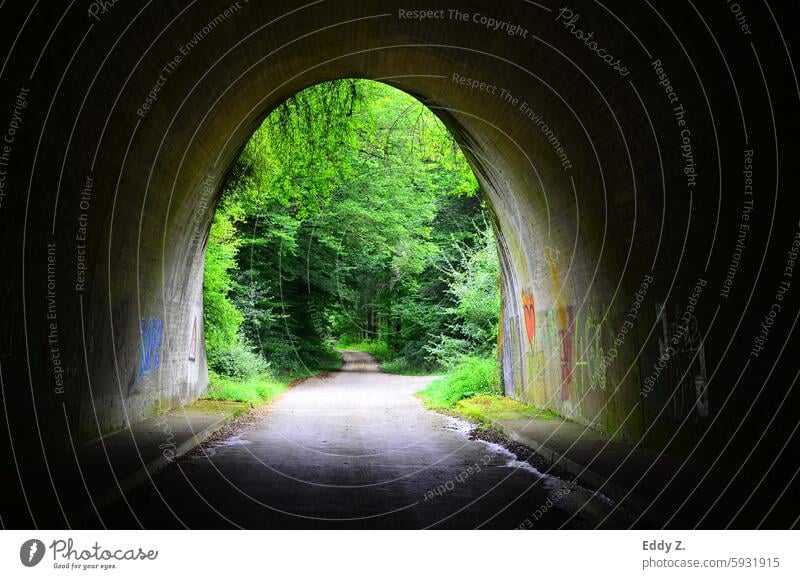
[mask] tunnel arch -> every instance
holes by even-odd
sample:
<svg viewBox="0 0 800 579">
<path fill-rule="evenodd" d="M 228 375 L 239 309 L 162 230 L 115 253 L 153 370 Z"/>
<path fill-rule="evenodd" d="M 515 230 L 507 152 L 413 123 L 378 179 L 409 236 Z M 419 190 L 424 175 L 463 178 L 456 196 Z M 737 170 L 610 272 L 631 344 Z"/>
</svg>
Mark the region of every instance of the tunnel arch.
<svg viewBox="0 0 800 579">
<path fill-rule="evenodd" d="M 547 201 L 541 177 L 534 162 L 519 143 L 503 129 L 480 116 L 444 105 L 433 104 L 424 87 L 418 87 L 414 81 L 416 75 L 394 75 L 389 79 L 378 79 L 415 96 L 441 119 L 462 146 L 491 206 L 499 242 L 498 249 L 502 254 L 501 265 L 504 294 L 504 309 L 511 312 L 519 312 L 523 309 L 520 300 L 523 284 L 517 271 L 531 269 L 531 264 L 526 257 L 535 250 L 536 240 L 545 238 L 544 234 L 524 222 L 507 220 L 506 214 L 524 215 L 525 211 L 517 205 L 519 194 L 511 189 L 507 180 L 499 176 L 515 171 L 501 166 L 506 164 L 496 151 L 496 146 L 491 140 L 492 136 L 506 141 L 509 148 L 515 149 L 519 157 L 527 163 L 526 168 L 540 185 L 546 208 Z M 285 87 L 302 82 L 294 92 L 299 92 L 309 86 L 340 78 L 335 68 L 331 77 L 308 76 L 322 66 L 316 65 L 310 69 L 302 71 L 286 82 L 273 88 L 241 118 L 233 128 L 213 164 L 214 170 L 207 170 L 202 174 L 214 173 L 222 178 L 227 172 L 227 167 L 221 171 L 217 168 L 220 158 L 233 158 L 229 151 L 239 151 L 251 134 L 251 127 L 258 125 L 266 115 L 283 101 L 276 101 L 271 97 Z M 525 355 L 518 346 L 501 348 L 505 384 L 515 385 L 511 388 L 506 388 L 507 394 L 532 402 L 533 393 L 527 391 L 528 386 L 520 376 L 526 364 Z M 321 65 L 338 65 L 366 53 L 409 49 L 407 45 L 381 47 L 335 57 L 325 61 Z M 558 388 L 543 378 L 544 387 L 539 394 L 539 399 L 547 406 L 554 406 L 563 412 L 563 408 L 553 402 L 559 398 L 553 394 Z M 539 353 L 551 364 L 560 358 L 558 343 L 541 340 Z M 213 108 L 220 101 L 215 101 L 202 117 L 175 171 L 175 181 L 180 173 L 188 150 L 194 145 L 192 141 Z M 521 344 L 523 340 L 519 334 L 523 325 L 517 322 L 515 328 L 504 329 L 503 343 L 508 338 L 515 344 Z M 576 243 L 569 250 L 570 258 L 565 267 L 568 280 L 577 249 Z M 555 287 L 556 297 L 549 299 L 552 304 L 563 300 L 564 288 Z M 527 251 L 517 250 L 517 262 L 508 250 L 509 244 L 519 247 L 527 247 Z M 157 151 L 161 151 L 173 124 L 172 121 L 164 130 L 164 136 Z M 202 385 L 205 372 L 202 368 L 194 376 Z M 167 227 L 163 227 L 164 248 L 170 225 L 168 216 Z M 241 135 L 241 129 L 245 129 L 245 138 L 233 141 L 231 135 Z M 209 213 L 204 219 L 206 235 L 211 219 Z M 559 332 L 566 332 L 568 323 L 563 320 Z M 196 263 L 201 260 L 195 252 L 195 259 L 190 259 L 187 263 Z M 235 88 L 235 83 L 226 87 L 226 92 Z M 592 283 L 597 275 L 597 267 L 592 274 Z M 570 407 L 565 413 L 577 415 Z M 549 222 L 550 216 L 547 210 L 544 218 Z M 548 294 L 539 288 L 538 295 Z M 191 98 L 192 89 L 186 95 L 186 99 Z M 216 185 L 216 190 L 223 179 L 219 178 Z M 542 244 L 548 250 L 552 250 L 548 244 Z M 203 252 L 205 247 L 195 249 Z M 494 207 L 503 207 L 499 212 Z M 595 150 L 594 156 L 600 164 Z M 240 82 L 241 76 L 236 79 L 236 83 Z M 165 311 L 164 320 L 169 314 Z M 569 387 L 562 384 L 561 389 Z"/>
<path fill-rule="evenodd" d="M 500 353 L 507 393 L 618 437 L 637 441 L 656 424 L 660 442 L 687 425 L 711 422 L 728 392 L 723 363 L 737 319 L 719 315 L 720 303 L 701 298 L 717 291 L 725 279 L 729 255 L 715 246 L 717 230 L 735 236 L 741 208 L 722 199 L 722 161 L 736 167 L 742 155 L 740 109 L 756 110 L 745 139 L 770 156 L 775 129 L 763 96 L 749 91 L 727 99 L 732 78 L 766 78 L 756 65 L 736 73 L 718 65 L 701 40 L 677 39 L 684 52 L 666 50 L 677 38 L 656 10 L 631 9 L 617 15 L 595 5 L 580 9 L 583 22 L 595 22 L 609 53 L 623 55 L 630 76 L 603 65 L 556 22 L 559 8 L 547 4 L 464 2 L 464 12 L 485 14 L 526 27 L 528 38 L 491 33 L 475 22 L 433 18 L 421 22 L 400 18 L 400 2 L 362 3 L 231 2 L 213 1 L 180 5 L 113 6 L 82 37 L 73 31 L 86 29 L 85 12 L 36 13 L 28 26 L 57 31 L 43 50 L 33 35 L 22 34 L 2 79 L 9 95 L 31 81 L 30 108 L 15 146 L 18 157 L 8 179 L 21 194 L 4 202 L 3 219 L 13 215 L 25 229 L 7 228 L 2 239 L 30 264 L 20 279 L 4 283 L 11 320 L 0 343 L 5 380 L 30 387 L 10 394 L 8 405 L 33 408 L 38 416 L 66 416 L 70 435 L 59 422 L 43 430 L 57 448 L 71 439 L 87 440 L 196 398 L 206 385 L 202 335 L 202 253 L 224 172 L 260 121 L 278 104 L 307 86 L 340 77 L 378 79 L 416 97 L 441 118 L 464 150 L 494 210 L 504 274 Z M 673 321 L 664 312 L 682 314 L 703 279 L 693 312 L 693 346 L 653 380 Z M 690 190 L 676 117 L 653 68 L 658 59 L 688 116 L 693 166 L 702 167 L 703 191 Z M 749 55 L 750 47 L 738 44 L 723 15 L 716 16 L 729 54 Z M 631 35 L 630 27 L 656 29 L 652 41 Z M 632 328 L 615 344 L 628 315 L 639 303 Z M 52 331 L 58 344 L 61 375 L 52 363 Z M 41 294 L 52 276 L 57 289 L 49 303 Z M 52 302 L 56 319 L 30 313 L 46 310 Z M 746 303 L 744 293 L 724 303 Z M 696 55 L 689 67 L 682 54 Z M 22 149 L 42 153 L 23 157 Z"/>
</svg>

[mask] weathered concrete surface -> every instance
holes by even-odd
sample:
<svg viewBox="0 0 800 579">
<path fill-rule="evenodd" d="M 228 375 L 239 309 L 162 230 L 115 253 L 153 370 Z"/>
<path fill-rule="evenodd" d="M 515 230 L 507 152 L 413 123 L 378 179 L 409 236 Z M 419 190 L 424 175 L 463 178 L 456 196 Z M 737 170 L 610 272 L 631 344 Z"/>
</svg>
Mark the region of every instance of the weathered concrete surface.
<svg viewBox="0 0 800 579">
<path fill-rule="evenodd" d="M 78 471 L 72 480 L 60 477 L 61 508 L 39 522 L 40 526 L 59 527 L 68 522 L 69 526 L 78 526 L 87 521 L 94 521 L 97 512 L 120 500 L 135 488 L 147 482 L 158 472 L 192 449 L 249 409 L 249 405 L 235 402 L 198 401 L 191 405 L 138 422 L 120 431 L 76 447 L 70 456 L 53 463 L 53 470 L 60 472 L 74 472 L 68 468 L 77 464 Z M 38 485 L 29 488 L 33 497 L 36 493 Z"/>
<path fill-rule="evenodd" d="M 425 409 L 414 394 L 432 378 L 394 376 L 367 369 L 369 355 L 359 352 L 347 352 L 344 369 L 327 379 L 311 379 L 293 388 L 270 406 L 268 413 L 240 434 L 167 468 L 154 478 L 152 487 L 129 494 L 127 503 L 100 513 L 103 524 L 112 527 L 139 527 L 131 512 L 144 527 L 247 528 L 469 528 L 484 525 L 488 528 L 511 528 L 519 526 L 551 500 L 534 527 L 594 528 L 613 508 L 582 489 L 553 477 L 506 465 L 510 459 L 501 449 L 468 439 L 457 421 Z M 625 527 L 631 519 L 619 511 L 603 523 L 607 527 Z M 564 497 L 558 491 L 568 488 Z"/>
<path fill-rule="evenodd" d="M 60 482 L 46 462 L 69 451 L 71 439 L 81 443 L 197 398 L 207 381 L 202 335 L 202 270 L 205 240 L 225 170 L 259 122 L 280 102 L 310 84 L 345 76 L 381 79 L 418 97 L 440 115 L 464 148 L 495 212 L 502 267 L 503 306 L 501 352 L 506 392 L 620 439 L 672 447 L 741 481 L 743 471 L 790 477 L 797 467 L 782 450 L 796 423 L 795 363 L 783 348 L 797 318 L 796 283 L 787 291 L 793 275 L 792 242 L 800 234 L 790 192 L 797 189 L 795 174 L 798 90 L 789 55 L 797 36 L 787 32 L 795 17 L 786 4 L 739 3 L 749 27 L 747 32 L 725 2 L 699 12 L 689 3 L 603 5 L 582 2 L 571 8 L 580 19 L 566 18 L 559 4 L 465 0 L 457 6 L 469 19 L 431 18 L 421 22 L 401 15 L 405 2 L 207 2 L 118 3 L 94 19 L 77 3 L 65 13 L 47 4 L 4 3 L 0 36 L 6 57 L 0 70 L 2 155 L 0 371 L 9 463 L 27 457 L 15 478 Z M 608 65 L 575 33 L 593 31 L 598 46 L 621 59 L 625 72 Z M 475 14 L 522 26 L 525 36 L 486 29 Z M 59 507 L 53 493 L 38 500 L 46 513 Z M 20 488 L 7 497 L 10 505 L 25 504 Z M 422 0 L 414 8 L 441 6 Z"/>
<path fill-rule="evenodd" d="M 671 456 L 646 448 L 635 448 L 628 444 L 613 441 L 607 436 L 579 424 L 555 418 L 544 420 L 521 415 L 517 418 L 507 416 L 501 419 L 486 417 L 492 425 L 513 440 L 534 450 L 551 464 L 572 476 L 578 481 L 598 491 L 635 514 L 641 525 L 660 528 L 668 524 L 673 527 L 685 528 L 695 523 L 697 513 L 704 514 L 706 509 L 697 509 L 697 502 L 703 502 L 708 497 L 698 496 L 695 503 L 687 499 L 687 489 L 691 489 L 704 472 L 686 468 Z"/>
</svg>

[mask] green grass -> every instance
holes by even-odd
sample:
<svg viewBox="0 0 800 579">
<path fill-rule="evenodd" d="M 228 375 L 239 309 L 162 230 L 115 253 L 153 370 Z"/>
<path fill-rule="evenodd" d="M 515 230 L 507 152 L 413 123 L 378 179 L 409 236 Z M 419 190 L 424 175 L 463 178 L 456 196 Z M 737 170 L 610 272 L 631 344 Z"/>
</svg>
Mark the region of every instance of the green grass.
<svg viewBox="0 0 800 579">
<path fill-rule="evenodd" d="M 288 389 L 287 381 L 278 380 L 266 373 L 252 376 L 243 380 L 221 376 L 211 371 L 209 373 L 210 385 L 203 399 L 210 400 L 244 402 L 254 407 L 268 402 Z"/>
<path fill-rule="evenodd" d="M 211 414 L 231 414 L 235 417 L 249 411 L 250 405 L 246 403 L 234 401 L 200 399 L 189 405 L 181 408 L 181 411 L 188 413 Z"/>
<path fill-rule="evenodd" d="M 381 370 L 387 373 L 394 374 L 418 376 L 436 374 L 437 372 L 436 368 L 426 367 L 421 367 L 409 364 L 405 357 L 400 356 L 390 361 L 386 362 L 380 364 Z"/>
<path fill-rule="evenodd" d="M 544 420 L 561 418 L 556 414 L 550 411 L 527 405 L 502 395 L 479 395 L 469 398 L 461 399 L 453 405 L 452 410 L 459 414 L 490 426 L 491 419 L 502 420 L 511 420 L 525 418 L 534 418 Z"/>
<path fill-rule="evenodd" d="M 376 358 L 381 363 L 393 361 L 397 356 L 395 352 L 385 342 L 373 340 L 363 340 L 358 342 L 352 343 L 340 340 L 338 348 L 346 350 L 354 350 L 368 353 Z"/>
<path fill-rule="evenodd" d="M 500 377 L 500 369 L 495 359 L 466 357 L 447 375 L 434 381 L 426 388 L 418 393 L 428 408 L 439 410 L 446 410 L 490 426 L 492 419 L 517 419 L 526 418 L 549 419 L 560 418 L 556 413 L 524 404 L 503 395 Z"/>
<path fill-rule="evenodd" d="M 418 393 L 429 408 L 451 408 L 460 400 L 480 395 L 502 395 L 502 389 L 500 383 L 500 370 L 496 360 L 492 358 L 465 357 L 452 371 L 445 376 L 434 381 L 426 388 Z"/>
<path fill-rule="evenodd" d="M 255 373 L 246 378 L 239 378 L 222 375 L 209 369 L 209 387 L 203 397 L 204 401 L 225 401 L 246 403 L 253 407 L 266 403 L 287 390 L 292 382 L 312 377 L 325 372 L 341 369 L 343 362 L 342 357 L 335 351 L 323 359 L 319 360 L 315 368 L 306 368 L 299 371 L 274 375 L 268 372 Z"/>
</svg>

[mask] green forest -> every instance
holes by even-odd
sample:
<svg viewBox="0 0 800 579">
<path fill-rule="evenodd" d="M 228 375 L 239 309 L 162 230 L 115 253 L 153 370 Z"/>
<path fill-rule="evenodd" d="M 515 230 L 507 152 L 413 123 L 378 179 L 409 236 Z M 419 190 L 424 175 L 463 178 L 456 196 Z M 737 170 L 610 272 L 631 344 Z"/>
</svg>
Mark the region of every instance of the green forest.
<svg viewBox="0 0 800 579">
<path fill-rule="evenodd" d="M 448 374 L 435 388 L 443 404 L 474 394 L 501 391 L 496 351 L 500 299 L 499 268 L 491 215 L 465 157 L 441 121 L 415 98 L 382 83 L 346 78 L 318 85 L 300 92 L 269 114 L 247 143 L 229 170 L 209 237 L 205 261 L 204 306 L 205 337 L 211 381 L 210 397 L 256 402 L 270 398 L 290 380 L 337 368 L 342 363 L 337 349 L 361 349 L 377 357 L 384 372 L 410 374 Z"/>
</svg>

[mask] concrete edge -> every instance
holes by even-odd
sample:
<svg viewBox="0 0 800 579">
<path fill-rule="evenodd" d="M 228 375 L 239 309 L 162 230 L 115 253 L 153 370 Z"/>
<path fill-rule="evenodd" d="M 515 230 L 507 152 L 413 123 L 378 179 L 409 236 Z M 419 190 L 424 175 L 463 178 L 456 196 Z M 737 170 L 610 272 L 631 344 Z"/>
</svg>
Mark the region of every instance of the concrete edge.
<svg viewBox="0 0 800 579">
<path fill-rule="evenodd" d="M 179 457 L 185 454 L 203 442 L 225 425 L 230 423 L 243 413 L 232 413 L 223 417 L 176 446 L 172 458 L 165 457 L 163 453 L 133 473 L 118 481 L 117 485 L 103 492 L 94 499 L 95 508 L 100 510 L 109 506 L 121 498 L 125 494 L 149 480 L 155 474 Z"/>
<path fill-rule="evenodd" d="M 582 483 L 594 489 L 601 489 L 600 493 L 613 500 L 628 510 L 635 511 L 637 515 L 647 511 L 646 515 L 641 519 L 657 528 L 661 528 L 661 521 L 667 520 L 670 516 L 651 506 L 648 501 L 624 488 L 608 481 L 602 476 L 551 449 L 544 444 L 502 424 L 502 422 L 488 418 L 493 427 L 501 431 L 512 440 L 532 449 L 544 458 L 550 465 L 557 466 L 575 477 Z"/>
</svg>

